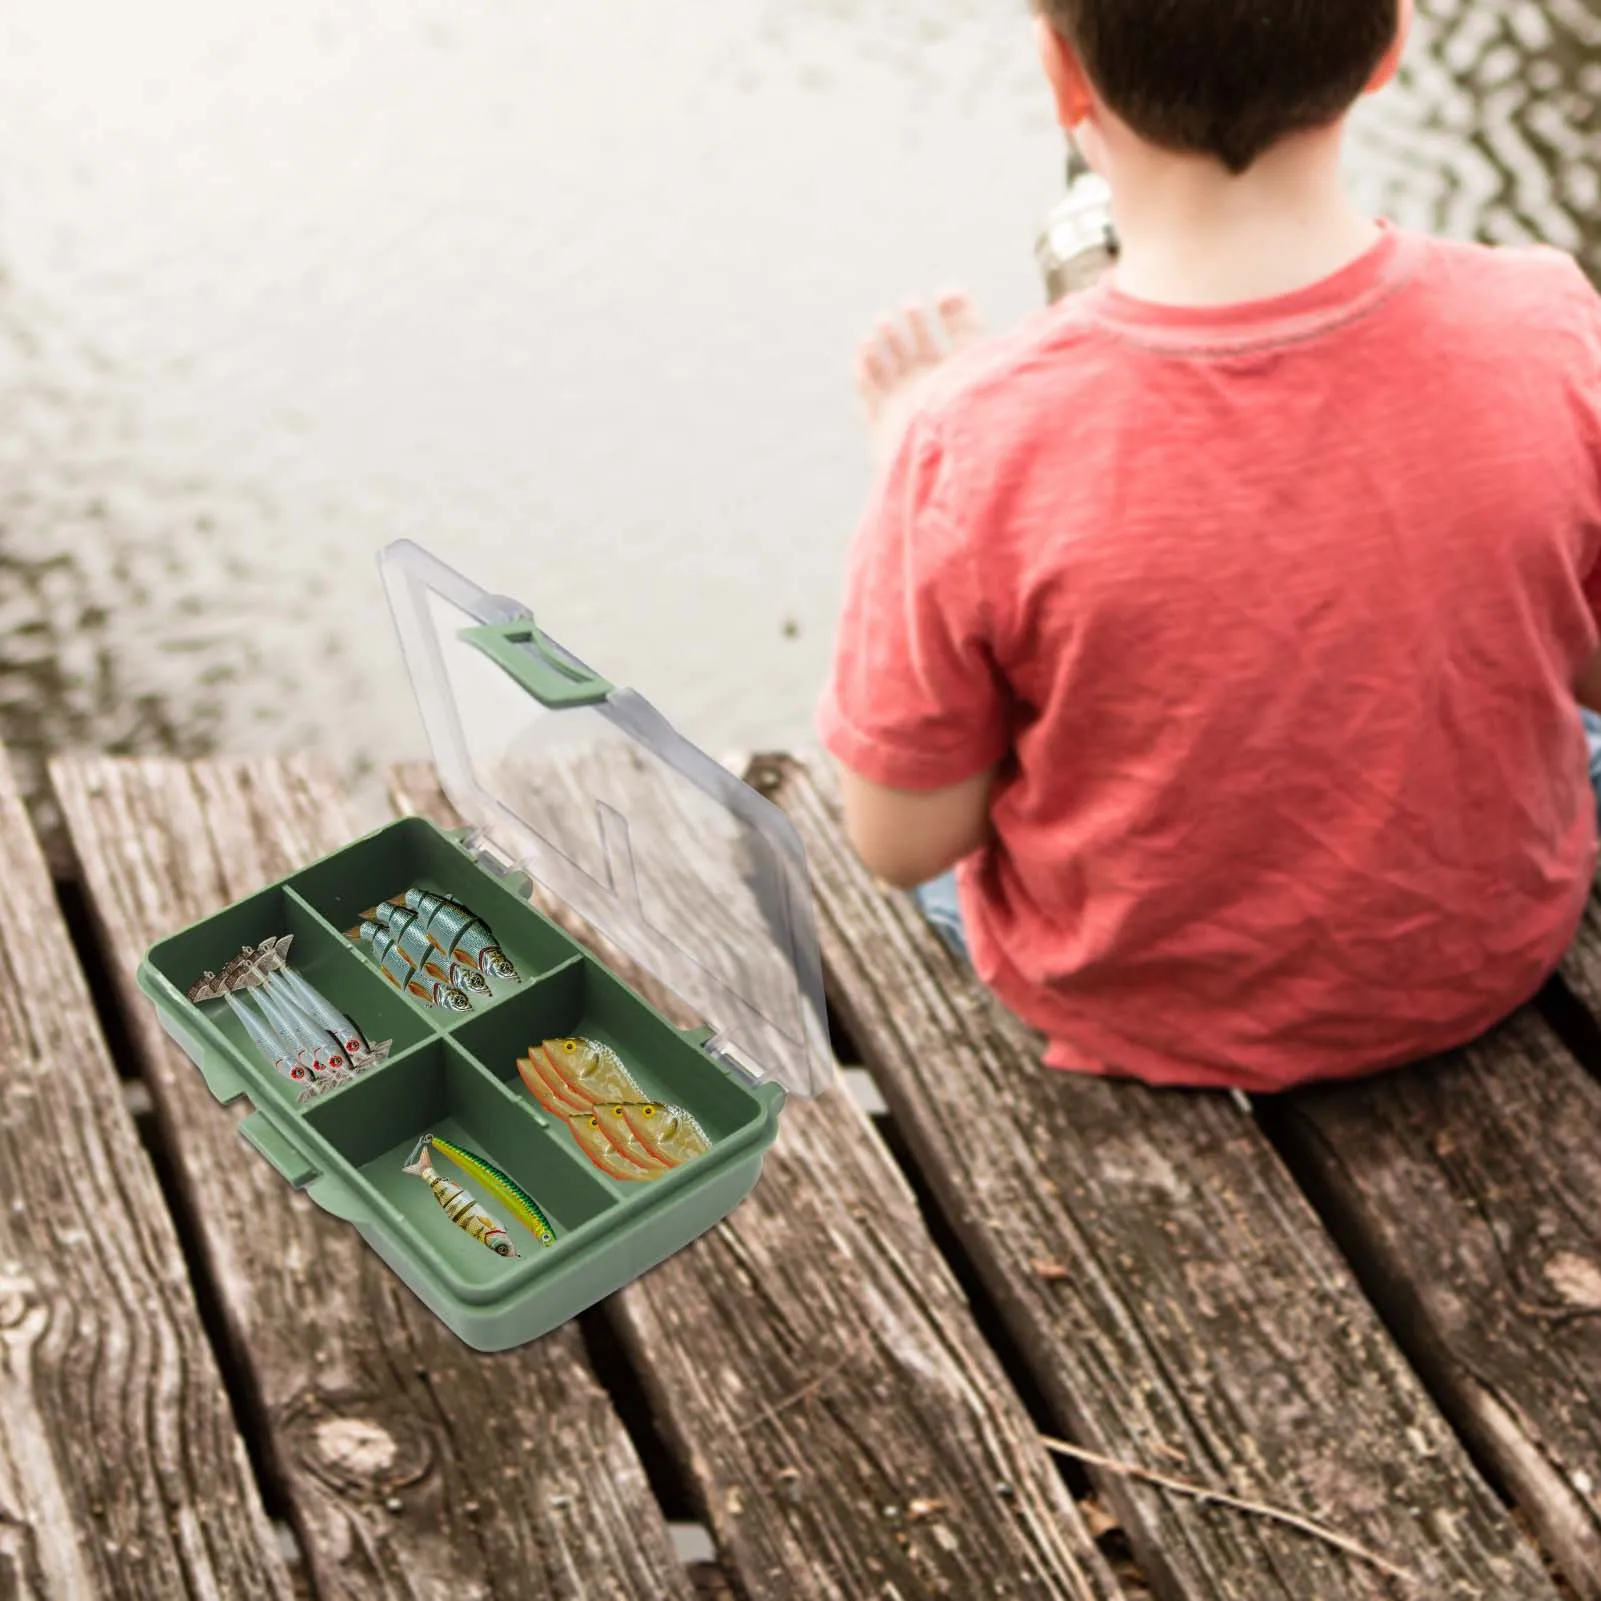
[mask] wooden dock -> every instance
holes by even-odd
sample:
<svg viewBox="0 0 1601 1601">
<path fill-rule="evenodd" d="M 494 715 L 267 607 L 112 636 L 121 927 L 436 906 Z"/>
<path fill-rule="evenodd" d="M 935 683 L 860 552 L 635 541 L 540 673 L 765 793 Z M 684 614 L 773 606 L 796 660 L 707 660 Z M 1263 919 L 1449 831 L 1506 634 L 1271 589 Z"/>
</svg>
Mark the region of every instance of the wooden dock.
<svg viewBox="0 0 1601 1601">
<path fill-rule="evenodd" d="M 0 763 L 0 873 L 10 892 L 0 956 L 0 1600 L 361 1598 L 829 1601 L 1064 1597 L 1076 1601 L 1601 1601 L 1601 909 L 1538 1002 L 1465 1051 L 1370 1081 L 1258 1101 L 1073 1077 L 1041 1068 L 1037 1041 L 985 995 L 898 894 L 875 887 L 849 853 L 828 776 L 789 757 L 761 756 L 745 775 L 796 821 L 811 865 L 842 1084 L 815 1103 L 791 1102 L 755 1194 L 700 1240 L 563 1329 L 515 1352 L 479 1356 L 431 1317 L 351 1230 L 291 1189 L 236 1136 L 246 1103 L 216 1104 L 133 983 L 147 944 L 348 841 L 357 831 L 338 785 L 318 762 L 57 759 L 49 776 L 73 848 L 75 877 L 53 882 L 9 774 Z M 393 774 L 397 809 L 448 814 L 426 769 Z"/>
</svg>

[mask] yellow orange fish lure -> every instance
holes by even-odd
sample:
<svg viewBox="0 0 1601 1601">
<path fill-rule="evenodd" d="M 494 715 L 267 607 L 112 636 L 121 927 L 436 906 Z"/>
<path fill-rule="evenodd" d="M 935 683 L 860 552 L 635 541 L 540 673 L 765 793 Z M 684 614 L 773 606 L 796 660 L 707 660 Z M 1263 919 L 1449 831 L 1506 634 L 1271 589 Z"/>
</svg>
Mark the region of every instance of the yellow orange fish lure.
<svg viewBox="0 0 1601 1601">
<path fill-rule="evenodd" d="M 641 1143 L 654 1154 L 673 1165 L 680 1165 L 708 1151 L 711 1142 L 696 1119 L 681 1107 L 658 1102 L 617 1103 L 617 1109 L 626 1119 Z"/>
<path fill-rule="evenodd" d="M 677 1164 L 651 1148 L 638 1134 L 628 1118 L 623 1103 L 605 1103 L 592 1109 L 606 1138 L 623 1155 L 649 1169 L 667 1169 Z"/>
<path fill-rule="evenodd" d="M 576 1095 L 589 1104 L 641 1100 L 645 1097 L 615 1051 L 605 1043 L 581 1037 L 565 1037 L 541 1041 L 541 1049 L 566 1086 Z"/>
<path fill-rule="evenodd" d="M 568 1126 L 584 1154 L 601 1170 L 614 1178 L 633 1181 L 646 1181 L 660 1176 L 668 1169 L 658 1166 L 647 1168 L 621 1152 L 610 1142 L 601 1126 L 598 1113 L 592 1108 L 588 1114 L 575 1114 L 568 1118 Z"/>
</svg>

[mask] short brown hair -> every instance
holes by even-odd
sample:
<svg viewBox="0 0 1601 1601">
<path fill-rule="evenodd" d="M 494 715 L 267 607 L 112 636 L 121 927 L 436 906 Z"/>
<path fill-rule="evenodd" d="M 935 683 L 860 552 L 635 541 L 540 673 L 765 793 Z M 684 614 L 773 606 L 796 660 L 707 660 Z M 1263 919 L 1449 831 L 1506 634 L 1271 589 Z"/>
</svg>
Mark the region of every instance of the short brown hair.
<svg viewBox="0 0 1601 1601">
<path fill-rule="evenodd" d="M 1332 123 L 1357 100 L 1395 38 L 1399 22 L 1398 0 L 1034 0 L 1037 7 L 1075 51 L 1096 90 L 1109 107 L 1141 137 L 1164 148 L 1213 154 L 1234 174 L 1245 172 L 1266 149 L 1288 135 Z"/>
</svg>

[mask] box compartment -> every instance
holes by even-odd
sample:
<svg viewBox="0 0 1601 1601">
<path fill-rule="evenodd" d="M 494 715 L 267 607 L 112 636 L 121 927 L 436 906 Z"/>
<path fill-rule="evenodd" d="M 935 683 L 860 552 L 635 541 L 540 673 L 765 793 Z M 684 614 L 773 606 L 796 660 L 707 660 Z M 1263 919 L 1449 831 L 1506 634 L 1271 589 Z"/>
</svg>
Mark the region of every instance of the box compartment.
<svg viewBox="0 0 1601 1601">
<path fill-rule="evenodd" d="M 694 1115 L 715 1148 L 763 1118 L 763 1101 L 728 1068 L 683 1034 L 587 953 L 582 953 L 483 1016 L 456 1020 L 450 1036 L 545 1124 L 556 1124 L 522 1082 L 515 1063 L 543 1040 L 576 1034 L 608 1044 L 618 1053 L 646 1099 L 674 1103 Z M 658 1188 L 667 1178 L 643 1183 L 612 1179 L 596 1170 L 598 1178 L 628 1194 Z M 569 1132 L 555 1128 L 563 1143 L 576 1150 Z"/>
<path fill-rule="evenodd" d="M 491 980 L 489 996 L 473 996 L 473 1014 L 488 1011 L 570 957 L 574 948 L 566 935 L 519 894 L 484 871 L 456 841 L 426 818 L 408 817 L 375 831 L 346 849 L 291 876 L 287 884 L 345 938 L 345 943 L 392 994 L 403 994 L 383 976 L 368 946 L 348 937 L 366 911 L 415 887 L 443 894 L 467 906 L 489 926 L 518 973 L 518 982 Z M 403 995 L 405 1005 L 444 1027 L 462 1015 L 447 1013 L 416 998 Z"/>
<path fill-rule="evenodd" d="M 263 890 L 155 945 L 148 955 L 149 965 L 183 995 L 208 971 L 219 971 L 246 946 L 286 934 L 293 936 L 288 963 L 355 1024 L 372 1044 L 392 1040 L 391 1055 L 397 1055 L 431 1036 L 427 1023 L 330 927 L 295 894 L 279 885 Z M 259 1077 L 285 1105 L 296 1106 L 301 1087 L 276 1073 L 259 1051 L 228 1003 L 220 999 L 193 1006 L 191 1012 L 224 1048 L 259 1069 Z"/>
<path fill-rule="evenodd" d="M 376 1219 L 386 1219 L 412 1241 L 420 1261 L 455 1293 L 469 1300 L 502 1292 L 560 1259 L 619 1204 L 604 1182 L 501 1084 L 448 1042 L 438 1039 L 416 1048 L 308 1106 L 305 1122 L 351 1172 L 339 1174 L 368 1202 Z M 432 1163 L 440 1176 L 463 1187 L 508 1230 L 518 1257 L 503 1258 L 452 1222 L 425 1183 L 402 1170 L 421 1136 L 432 1133 L 452 1141 L 498 1166 L 530 1194 L 551 1223 L 557 1240 L 547 1247 L 471 1175 L 437 1152 Z"/>
</svg>

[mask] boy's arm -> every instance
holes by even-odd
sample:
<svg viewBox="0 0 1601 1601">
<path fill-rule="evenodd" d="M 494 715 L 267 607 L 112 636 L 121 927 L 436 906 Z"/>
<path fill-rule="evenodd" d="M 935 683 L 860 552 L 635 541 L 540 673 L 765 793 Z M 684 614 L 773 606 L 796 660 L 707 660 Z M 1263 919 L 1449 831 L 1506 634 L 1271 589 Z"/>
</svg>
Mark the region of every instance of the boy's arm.
<svg viewBox="0 0 1601 1601">
<path fill-rule="evenodd" d="M 994 767 L 956 784 L 930 792 L 906 791 L 876 784 L 841 765 L 839 771 L 847 836 L 863 863 L 877 878 L 906 891 L 937 877 L 984 844 L 989 834 L 989 800 Z"/>
<path fill-rule="evenodd" d="M 831 682 L 819 708 L 818 727 L 826 747 L 839 764 L 848 838 L 869 871 L 895 886 L 908 889 L 937 876 L 986 843 L 993 771 L 1010 746 L 1010 698 L 990 651 L 990 628 L 946 454 L 934 424 L 916 417 L 875 488 L 852 550 Z"/>
</svg>

